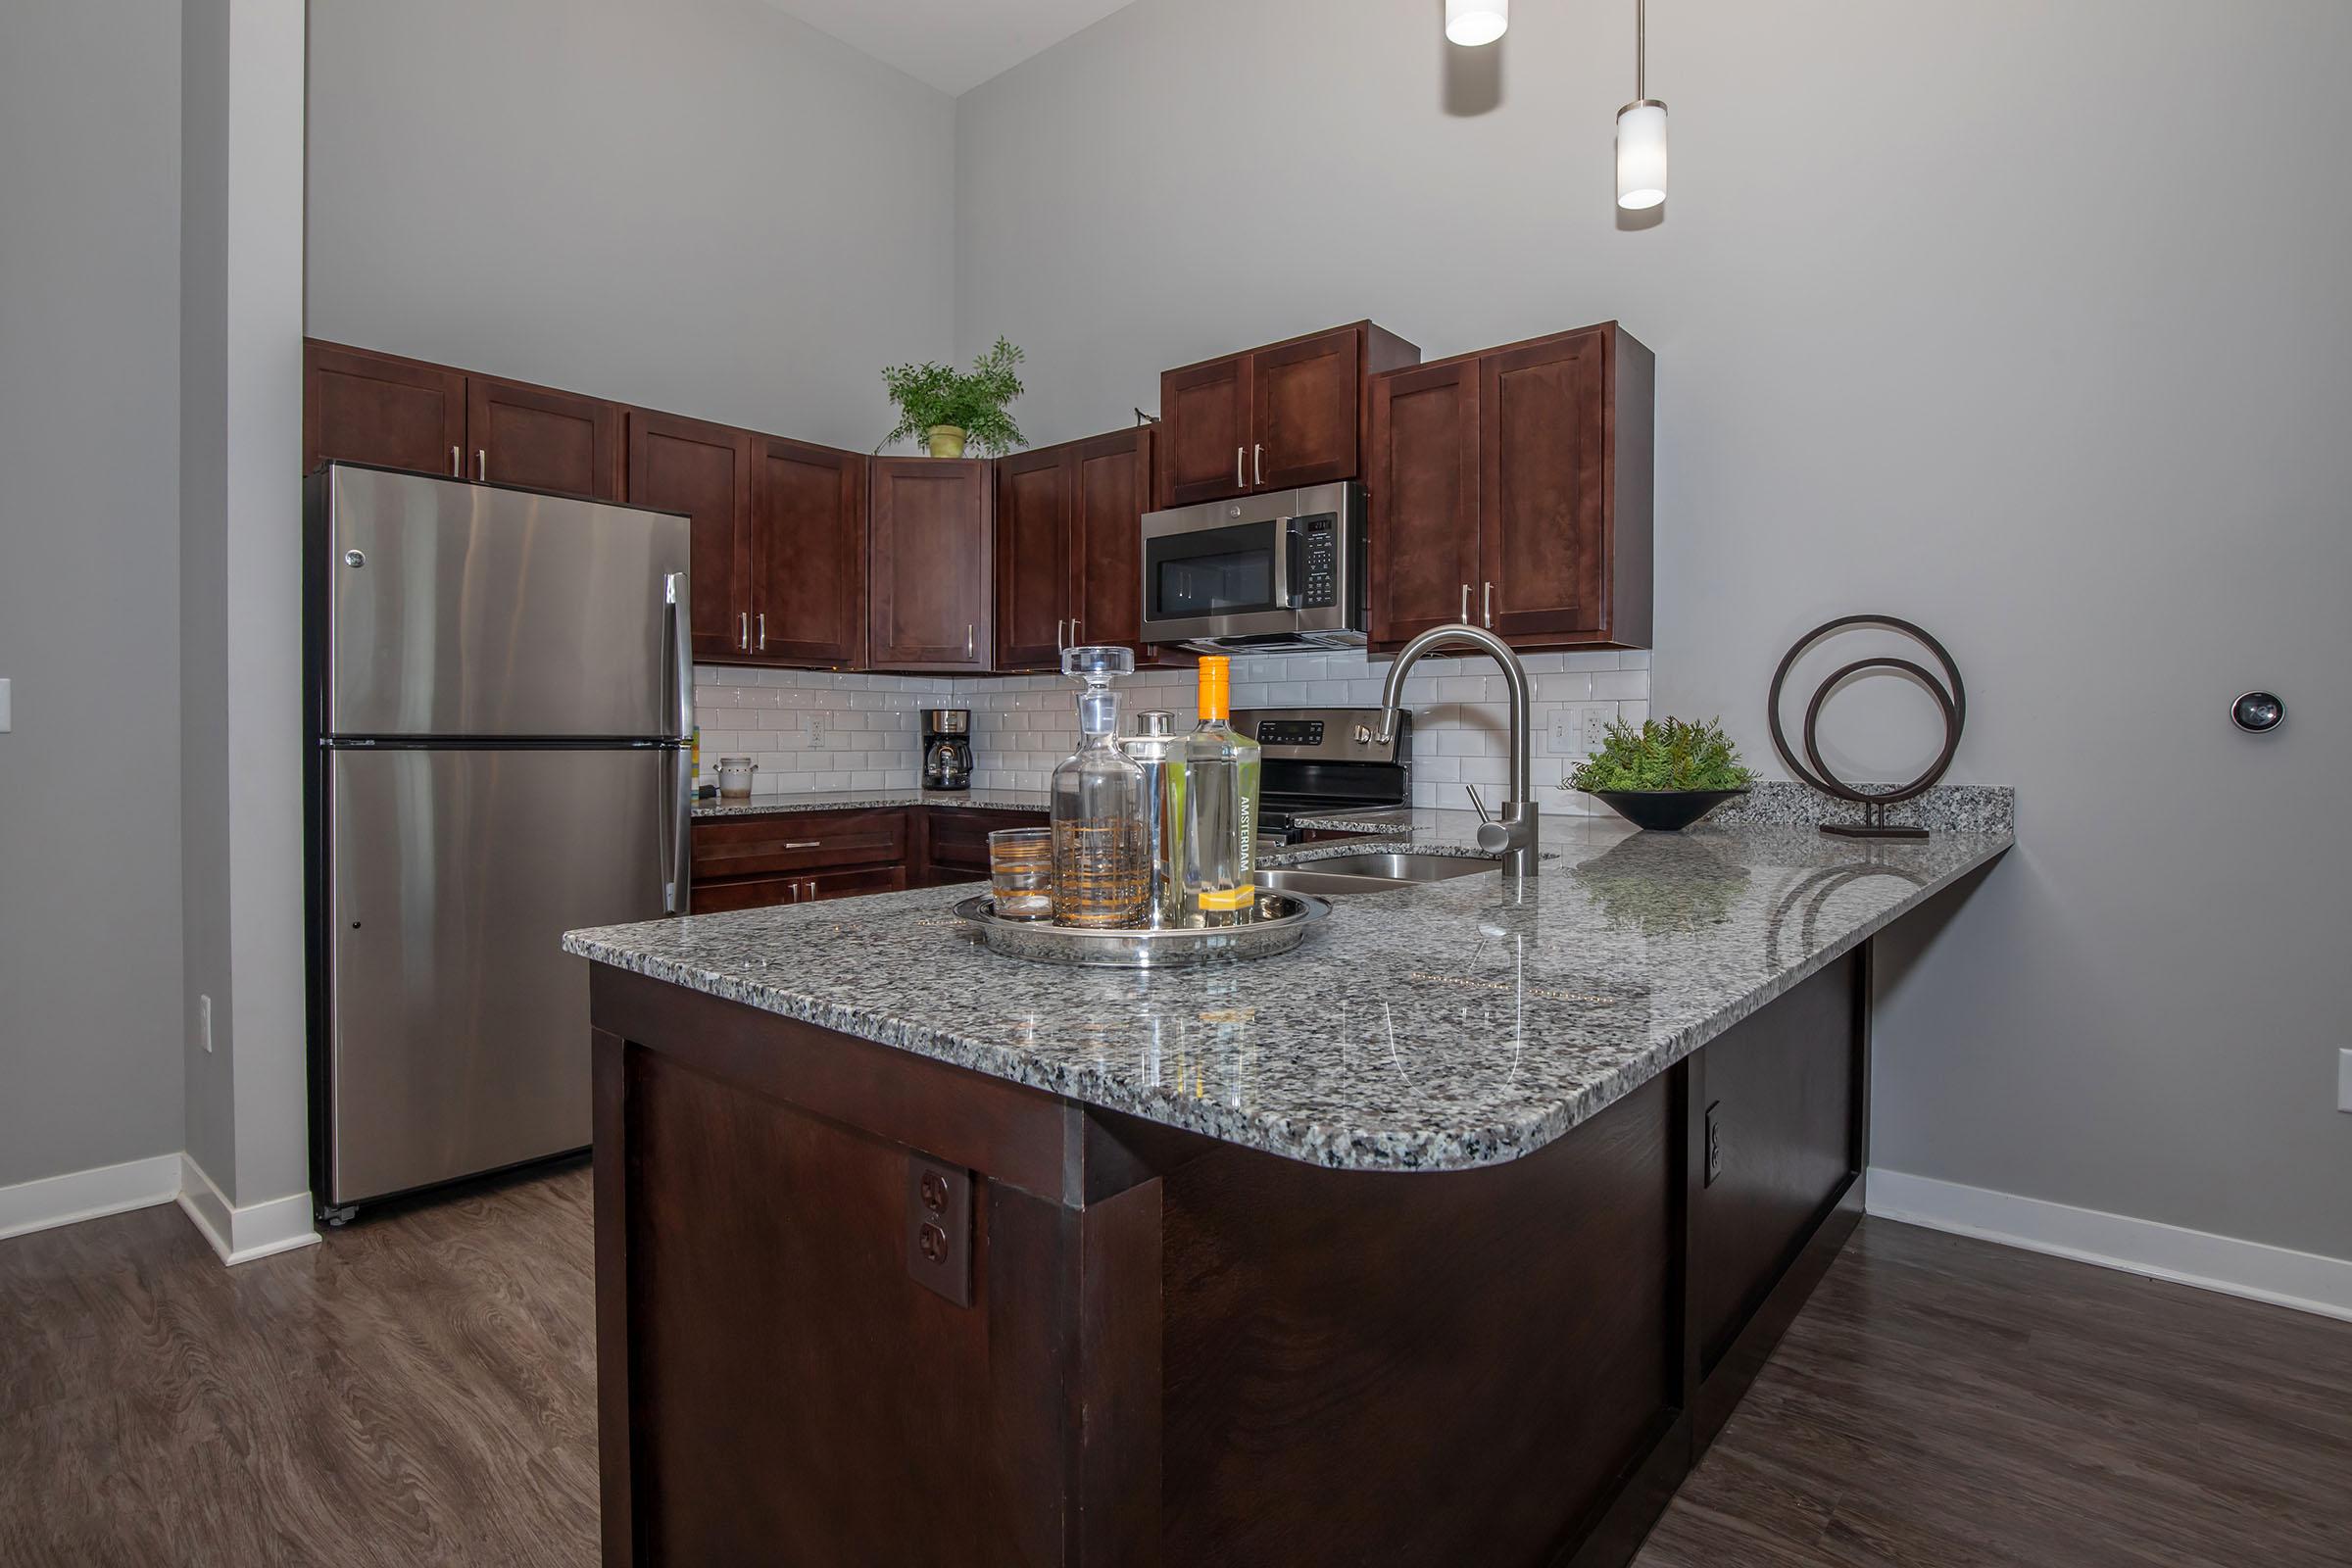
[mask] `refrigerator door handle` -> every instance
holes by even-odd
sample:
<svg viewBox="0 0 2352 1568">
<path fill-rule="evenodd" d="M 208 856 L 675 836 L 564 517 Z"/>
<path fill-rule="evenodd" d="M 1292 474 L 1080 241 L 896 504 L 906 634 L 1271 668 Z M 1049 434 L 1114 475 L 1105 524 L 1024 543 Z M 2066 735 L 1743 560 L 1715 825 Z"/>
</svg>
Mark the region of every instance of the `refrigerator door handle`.
<svg viewBox="0 0 2352 1568">
<path fill-rule="evenodd" d="M 693 694 L 693 671 L 691 642 L 689 573 L 671 571 L 663 576 L 664 616 L 669 657 L 673 666 L 673 715 L 662 731 L 665 738 L 690 742 L 695 725 Z"/>
<path fill-rule="evenodd" d="M 663 894 L 663 912 L 669 915 L 686 913 L 690 895 L 691 832 L 693 799 L 690 754 L 683 748 L 669 748 L 667 755 L 673 781 L 671 793 L 672 819 L 664 829 L 661 872 Z"/>
</svg>

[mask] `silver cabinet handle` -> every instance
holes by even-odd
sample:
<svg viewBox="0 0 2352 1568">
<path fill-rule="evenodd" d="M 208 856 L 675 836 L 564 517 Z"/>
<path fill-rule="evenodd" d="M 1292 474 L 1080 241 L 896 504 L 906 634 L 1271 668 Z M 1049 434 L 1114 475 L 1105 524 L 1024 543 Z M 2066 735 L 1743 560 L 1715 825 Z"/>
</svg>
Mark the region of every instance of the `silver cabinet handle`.
<svg viewBox="0 0 2352 1568">
<path fill-rule="evenodd" d="M 758 650 L 763 652 L 765 640 L 764 623 L 764 612 L 760 612 L 757 617 L 758 631 L 757 642 Z"/>
<path fill-rule="evenodd" d="M 969 660 L 974 657 L 975 633 L 975 626 L 967 622 L 966 649 L 965 659 Z"/>
<path fill-rule="evenodd" d="M 476 449 L 476 475 L 477 481 L 486 482 L 486 449 Z"/>
<path fill-rule="evenodd" d="M 462 448 L 453 444 L 451 450 L 451 476 L 463 478 Z"/>
<path fill-rule="evenodd" d="M 1056 627 L 1056 642 L 1057 654 L 1065 649 L 1067 645 L 1065 638 L 1065 621 L 1057 618 Z"/>
<path fill-rule="evenodd" d="M 1490 579 L 1482 584 L 1482 617 L 1485 628 L 1492 629 L 1494 622 L 1492 604 L 1492 596 L 1493 585 Z"/>
<path fill-rule="evenodd" d="M 1237 445 L 1236 454 L 1236 479 L 1237 487 L 1246 487 L 1247 483 L 1245 476 L 1245 464 L 1246 448 Z"/>
<path fill-rule="evenodd" d="M 1460 596 L 1460 612 L 1459 618 L 1462 623 L 1467 624 L 1469 620 L 1469 604 L 1470 588 L 1466 582 L 1461 585 Z"/>
<path fill-rule="evenodd" d="M 1262 469 L 1262 443 L 1252 446 L 1252 484 L 1263 486 Z"/>
<path fill-rule="evenodd" d="M 1069 628 L 1070 646 L 1079 646 L 1079 620 L 1076 616 L 1072 616 L 1069 621 Z"/>
<path fill-rule="evenodd" d="M 739 612 L 739 648 L 749 652 L 750 644 L 749 621 L 749 612 Z"/>
<path fill-rule="evenodd" d="M 822 840 L 818 841 L 786 841 L 784 848 L 788 850 L 807 849 L 812 849 L 821 847 Z"/>
</svg>

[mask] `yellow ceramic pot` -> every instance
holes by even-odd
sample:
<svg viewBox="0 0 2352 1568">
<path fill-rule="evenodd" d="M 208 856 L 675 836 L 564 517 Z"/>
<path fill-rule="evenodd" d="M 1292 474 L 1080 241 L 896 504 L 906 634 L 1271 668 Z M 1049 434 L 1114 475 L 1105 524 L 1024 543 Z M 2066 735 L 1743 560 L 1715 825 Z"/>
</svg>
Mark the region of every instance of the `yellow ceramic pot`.
<svg viewBox="0 0 2352 1568">
<path fill-rule="evenodd" d="M 967 433 L 960 427 L 945 424 L 931 426 L 927 434 L 930 457 L 942 459 L 958 459 L 964 455 Z"/>
</svg>

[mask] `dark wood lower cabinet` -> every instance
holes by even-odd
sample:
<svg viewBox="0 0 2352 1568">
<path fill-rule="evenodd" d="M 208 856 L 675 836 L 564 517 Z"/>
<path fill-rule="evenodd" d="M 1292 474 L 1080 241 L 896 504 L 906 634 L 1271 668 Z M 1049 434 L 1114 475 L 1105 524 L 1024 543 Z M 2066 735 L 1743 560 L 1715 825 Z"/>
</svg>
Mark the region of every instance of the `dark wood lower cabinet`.
<svg viewBox="0 0 2352 1568">
<path fill-rule="evenodd" d="M 1504 1165 L 1451 1173 L 1362 1173 L 1313 1167 L 1130 1118 L 601 965 L 594 968 L 600 1428 L 606 1565 L 738 1561 L 1102 1565 L 1600 1565 L 1626 1562 L 1859 1214 L 1868 950 L 1836 963 L 1545 1150 Z M 1707 1105 L 1721 1129 L 1721 1171 L 1707 1183 Z"/>
<path fill-rule="evenodd" d="M 777 812 L 700 819 L 692 830 L 692 912 L 700 914 L 985 879 L 989 873 L 987 834 L 1000 828 L 1046 826 L 1046 812 L 942 806 L 892 808 Z"/>
</svg>

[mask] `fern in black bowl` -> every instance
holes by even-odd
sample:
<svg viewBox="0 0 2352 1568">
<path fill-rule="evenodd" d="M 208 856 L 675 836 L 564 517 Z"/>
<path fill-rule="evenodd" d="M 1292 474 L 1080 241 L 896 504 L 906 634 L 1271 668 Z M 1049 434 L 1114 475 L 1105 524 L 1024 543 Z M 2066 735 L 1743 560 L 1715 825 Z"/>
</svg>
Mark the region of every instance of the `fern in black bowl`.
<svg viewBox="0 0 2352 1568">
<path fill-rule="evenodd" d="M 1621 721 L 1608 725 L 1601 750 L 1576 768 L 1566 786 L 1592 794 L 1640 828 L 1656 831 L 1678 831 L 1690 827 L 1728 801 L 1747 792 L 1756 776 L 1739 760 L 1737 749 L 1717 720 L 1699 725 L 1669 717 L 1635 725 Z"/>
</svg>

